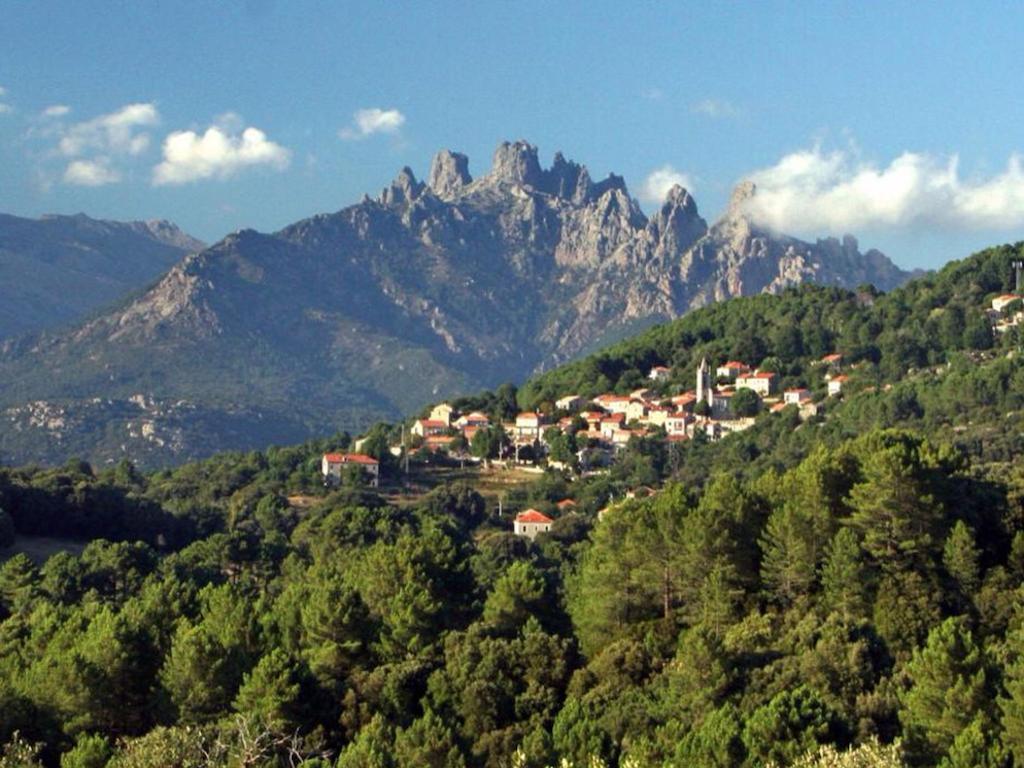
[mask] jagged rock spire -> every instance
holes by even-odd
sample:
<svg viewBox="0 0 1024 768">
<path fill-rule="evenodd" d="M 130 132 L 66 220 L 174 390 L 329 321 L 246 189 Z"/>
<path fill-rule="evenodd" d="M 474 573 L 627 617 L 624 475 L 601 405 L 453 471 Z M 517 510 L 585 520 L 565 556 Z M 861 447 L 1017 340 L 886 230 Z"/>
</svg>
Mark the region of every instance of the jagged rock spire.
<svg viewBox="0 0 1024 768">
<path fill-rule="evenodd" d="M 458 192 L 472 181 L 468 168 L 468 157 L 464 154 L 453 152 L 447 149 L 442 149 L 433 158 L 427 184 L 439 198 L 449 199 L 455 196 Z"/>
</svg>

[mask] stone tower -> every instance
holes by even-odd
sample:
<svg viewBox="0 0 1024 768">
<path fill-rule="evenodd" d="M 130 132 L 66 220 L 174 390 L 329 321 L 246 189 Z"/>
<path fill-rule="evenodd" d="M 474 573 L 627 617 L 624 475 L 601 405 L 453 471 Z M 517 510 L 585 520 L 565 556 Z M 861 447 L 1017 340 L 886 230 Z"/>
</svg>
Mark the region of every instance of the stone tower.
<svg viewBox="0 0 1024 768">
<path fill-rule="evenodd" d="M 696 388 L 696 394 L 697 402 L 706 402 L 711 406 L 712 400 L 712 381 L 710 368 L 705 357 L 702 359 L 697 371 Z"/>
</svg>

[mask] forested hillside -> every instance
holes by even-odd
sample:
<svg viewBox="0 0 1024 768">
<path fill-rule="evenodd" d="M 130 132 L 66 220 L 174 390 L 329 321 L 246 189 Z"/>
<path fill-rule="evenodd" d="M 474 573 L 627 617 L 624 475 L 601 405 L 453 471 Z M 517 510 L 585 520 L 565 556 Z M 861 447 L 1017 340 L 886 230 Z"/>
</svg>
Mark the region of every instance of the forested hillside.
<svg viewBox="0 0 1024 768">
<path fill-rule="evenodd" d="M 171 471 L 141 474 L 126 462 L 100 473 L 78 460 L 58 469 L 0 469 L 0 535 L 45 533 L 92 541 L 80 556 L 56 555 L 40 565 L 15 555 L 0 570 L 0 739 L 8 743 L 2 765 L 125 766 L 275 765 L 404 767 L 595 766 L 942 765 L 956 768 L 1024 765 L 1024 471 L 1020 463 L 1024 375 L 1016 329 L 995 337 L 984 308 L 1008 283 L 1017 246 L 989 250 L 888 295 L 812 287 L 713 306 L 524 385 L 519 404 L 543 409 L 568 392 L 628 391 L 652 364 L 672 365 L 674 387 L 688 386 L 700 356 L 769 361 L 787 383 L 823 388 L 815 360 L 838 349 L 851 361 L 851 385 L 816 418 L 801 422 L 794 409 L 762 414 L 753 428 L 717 442 L 635 439 L 607 473 L 574 480 L 550 471 L 495 498 L 464 484 L 443 487 L 412 503 L 391 503 L 350 476 L 338 490 L 319 486 L 320 453 L 347 447 L 347 436 L 261 453 L 225 454 Z M 512 535 L 509 515 L 530 506 L 556 517 L 552 530 L 533 541 Z M 466 406 L 507 410 L 510 391 L 466 398 Z M 396 477 L 382 439 L 368 446 Z M 558 515 L 557 501 L 574 498 L 576 510 Z M 645 498 L 624 498 L 643 485 L 656 490 Z"/>
</svg>

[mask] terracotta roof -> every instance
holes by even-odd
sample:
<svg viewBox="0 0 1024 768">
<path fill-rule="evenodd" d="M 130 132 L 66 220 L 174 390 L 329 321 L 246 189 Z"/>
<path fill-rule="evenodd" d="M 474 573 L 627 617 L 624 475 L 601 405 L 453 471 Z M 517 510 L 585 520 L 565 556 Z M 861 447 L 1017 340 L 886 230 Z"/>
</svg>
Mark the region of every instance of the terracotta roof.
<svg viewBox="0 0 1024 768">
<path fill-rule="evenodd" d="M 773 372 L 761 372 L 760 371 L 750 374 L 742 378 L 749 379 L 765 379 L 769 380 L 774 378 L 778 375 Z"/>
<path fill-rule="evenodd" d="M 791 388 L 784 391 L 788 394 L 793 393 L 803 393 L 808 392 L 808 389 L 800 387 L 801 388 Z"/>
<path fill-rule="evenodd" d="M 1020 297 L 1013 294 L 1004 294 L 997 297 L 996 300 L 1014 300 Z"/>
<path fill-rule="evenodd" d="M 516 419 L 525 418 L 540 418 L 536 412 L 522 412 L 517 415 Z"/>
<path fill-rule="evenodd" d="M 565 509 L 571 507 L 576 507 L 576 502 L 572 499 L 563 499 L 557 503 L 558 509 Z"/>
<path fill-rule="evenodd" d="M 431 427 L 448 428 L 449 425 L 445 422 L 441 420 L 423 419 L 418 419 L 417 422 L 418 423 L 425 427 Z"/>
<path fill-rule="evenodd" d="M 364 454 L 350 453 L 327 453 L 323 456 L 330 464 L 339 463 L 350 463 L 366 465 L 379 465 L 378 460 Z"/>
<path fill-rule="evenodd" d="M 722 367 L 727 368 L 747 368 L 746 364 L 740 361 L 730 361 L 725 363 Z"/>
<path fill-rule="evenodd" d="M 834 353 L 825 356 L 820 360 L 823 362 L 836 362 L 842 359 L 842 353 Z"/>
<path fill-rule="evenodd" d="M 515 521 L 521 523 L 552 523 L 553 520 L 536 509 L 529 509 L 516 515 Z"/>
</svg>

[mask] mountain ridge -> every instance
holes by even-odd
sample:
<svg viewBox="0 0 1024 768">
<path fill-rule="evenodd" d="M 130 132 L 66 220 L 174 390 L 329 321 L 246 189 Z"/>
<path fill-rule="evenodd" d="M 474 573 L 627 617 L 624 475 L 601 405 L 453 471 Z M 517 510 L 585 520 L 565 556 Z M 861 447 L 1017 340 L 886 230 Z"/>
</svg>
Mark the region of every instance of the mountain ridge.
<svg viewBox="0 0 1024 768">
<path fill-rule="evenodd" d="M 35 220 L 0 213 L 0 341 L 31 333 L 52 330 L 81 319 L 130 292 L 142 288 L 156 279 L 185 254 L 205 248 L 205 244 L 184 232 L 172 222 L 160 219 L 123 222 L 95 219 L 80 213 L 73 215 L 46 214 Z"/>
<path fill-rule="evenodd" d="M 92 457 L 110 461 L 132 449 L 144 420 L 152 437 L 160 433 L 161 415 L 83 417 L 84 432 L 39 437 L 24 403 L 42 401 L 58 407 L 89 410 L 92 399 L 155 402 L 162 413 L 178 402 L 210 414 L 249 414 L 260 440 L 267 436 L 260 423 L 288 424 L 275 441 L 291 441 L 340 429 L 358 429 L 371 420 L 410 412 L 430 400 L 515 380 L 566 361 L 605 343 L 711 302 L 737 295 L 779 290 L 809 280 L 853 286 L 867 280 L 886 290 L 910 277 L 878 252 L 861 254 L 854 238 L 807 243 L 756 228 L 737 206 L 709 227 L 686 189 L 672 188 L 661 207 L 647 218 L 619 175 L 594 182 L 585 166 L 556 155 L 549 169 L 541 166 L 535 146 L 519 140 L 498 145 L 488 173 L 472 179 L 466 156 L 444 149 L 436 155 L 425 183 L 406 166 L 379 195 L 332 213 L 314 215 L 266 235 L 244 229 L 180 261 L 148 292 L 63 334 L 50 334 L 0 356 L 0 406 L 17 436 L 0 443 L 0 450 L 20 460 L 45 458 L 78 444 Z M 218 444 L 218 416 L 183 428 L 206 445 L 247 448 L 244 422 L 225 444 Z M 180 435 L 150 447 L 149 460 L 159 463 L 204 455 L 189 448 L 196 439 Z"/>
</svg>

